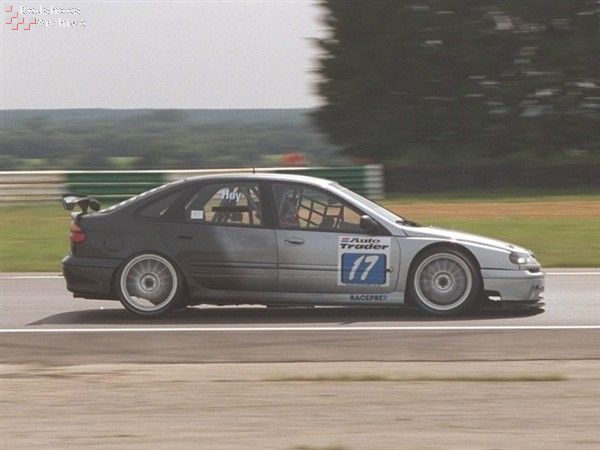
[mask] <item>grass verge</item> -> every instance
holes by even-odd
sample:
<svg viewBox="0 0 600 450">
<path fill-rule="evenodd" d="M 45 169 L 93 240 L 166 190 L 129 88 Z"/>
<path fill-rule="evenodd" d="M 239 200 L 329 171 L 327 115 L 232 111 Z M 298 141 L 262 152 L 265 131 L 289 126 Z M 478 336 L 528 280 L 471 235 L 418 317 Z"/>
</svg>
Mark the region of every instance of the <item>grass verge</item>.
<svg viewBox="0 0 600 450">
<path fill-rule="evenodd" d="M 554 210 L 558 201 L 565 205 L 565 216 L 540 217 L 516 214 L 509 218 L 487 217 L 465 204 L 473 199 L 466 199 L 461 210 L 465 213 L 460 217 L 450 217 L 435 205 L 424 215 L 407 214 L 408 217 L 426 225 L 430 224 L 491 237 L 520 245 L 534 251 L 544 267 L 600 267 L 600 221 L 597 213 L 589 211 L 590 207 L 578 214 L 572 210 L 573 203 L 579 200 L 591 201 L 592 208 L 600 208 L 597 196 L 585 195 L 579 197 L 571 196 L 560 199 L 556 197 L 536 197 L 531 202 L 515 197 L 503 197 L 492 200 L 499 202 L 520 201 L 523 211 L 544 210 L 544 202 L 552 202 Z M 54 205 L 0 206 L 0 272 L 59 272 L 61 268 L 61 259 L 70 252 L 68 234 L 70 219 L 69 215 L 58 203 Z M 384 203 L 397 206 L 399 200 L 395 198 Z M 456 205 L 451 202 L 450 208 L 455 211 Z M 437 198 L 438 205 L 443 203 Z"/>
<path fill-rule="evenodd" d="M 61 259 L 69 253 L 69 228 L 71 219 L 67 211 L 58 205 L 14 206 L 0 206 L 0 272 L 56 272 L 61 271 Z"/>
<path fill-rule="evenodd" d="M 596 219 L 569 219 L 565 218 L 551 219 L 525 219 L 521 218 L 509 219 L 448 219 L 444 218 L 430 221 L 424 223 L 434 223 L 439 226 L 482 235 L 492 237 L 522 246 L 533 251 L 543 266 L 547 268 L 556 267 L 572 268 L 577 267 L 600 267 L 600 221 Z"/>
</svg>

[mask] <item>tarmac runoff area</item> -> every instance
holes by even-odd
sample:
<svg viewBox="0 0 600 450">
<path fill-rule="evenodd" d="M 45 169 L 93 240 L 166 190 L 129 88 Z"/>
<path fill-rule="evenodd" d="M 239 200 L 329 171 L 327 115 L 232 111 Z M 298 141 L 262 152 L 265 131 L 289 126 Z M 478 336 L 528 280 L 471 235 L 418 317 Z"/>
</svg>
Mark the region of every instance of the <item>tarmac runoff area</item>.
<svg viewBox="0 0 600 450">
<path fill-rule="evenodd" d="M 213 449 L 373 450 L 498 449 L 600 449 L 600 360 L 545 360 L 536 361 L 362 362 L 187 364 L 110 364 L 65 366 L 10 364 L 1 364 L 0 449 L 56 449 L 75 448 L 116 449 L 146 448 Z"/>
</svg>

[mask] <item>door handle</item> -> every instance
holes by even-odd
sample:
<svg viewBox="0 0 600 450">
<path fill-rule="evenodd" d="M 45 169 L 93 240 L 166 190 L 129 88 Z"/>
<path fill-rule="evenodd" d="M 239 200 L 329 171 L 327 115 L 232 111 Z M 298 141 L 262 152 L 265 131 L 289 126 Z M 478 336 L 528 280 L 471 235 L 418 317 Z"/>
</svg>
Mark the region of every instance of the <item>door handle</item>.
<svg viewBox="0 0 600 450">
<path fill-rule="evenodd" d="M 303 239 L 299 238 L 288 238 L 290 239 L 285 239 L 285 242 L 290 245 L 300 245 L 304 244 L 305 241 Z"/>
<path fill-rule="evenodd" d="M 180 239 L 186 240 L 190 240 L 194 238 L 193 237 L 192 235 L 180 234 L 176 234 L 176 237 Z"/>
</svg>

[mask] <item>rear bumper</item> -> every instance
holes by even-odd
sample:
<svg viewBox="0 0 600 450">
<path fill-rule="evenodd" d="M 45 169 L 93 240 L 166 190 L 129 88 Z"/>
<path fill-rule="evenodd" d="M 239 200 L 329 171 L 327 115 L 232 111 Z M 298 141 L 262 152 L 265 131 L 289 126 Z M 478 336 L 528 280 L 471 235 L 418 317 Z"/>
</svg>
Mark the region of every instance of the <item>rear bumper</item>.
<svg viewBox="0 0 600 450">
<path fill-rule="evenodd" d="M 534 304 L 540 300 L 545 288 L 545 276 L 543 272 L 532 272 L 525 270 L 514 271 L 500 270 L 491 270 L 487 269 L 482 271 L 485 292 L 490 297 L 503 302 L 525 302 L 528 304 Z"/>
<path fill-rule="evenodd" d="M 103 259 L 83 258 L 70 255 L 64 258 L 62 262 L 63 274 L 67 285 L 67 289 L 76 297 L 80 297 L 94 299 L 118 299 L 117 295 L 112 286 L 115 273 L 122 260 L 114 259 Z"/>
</svg>

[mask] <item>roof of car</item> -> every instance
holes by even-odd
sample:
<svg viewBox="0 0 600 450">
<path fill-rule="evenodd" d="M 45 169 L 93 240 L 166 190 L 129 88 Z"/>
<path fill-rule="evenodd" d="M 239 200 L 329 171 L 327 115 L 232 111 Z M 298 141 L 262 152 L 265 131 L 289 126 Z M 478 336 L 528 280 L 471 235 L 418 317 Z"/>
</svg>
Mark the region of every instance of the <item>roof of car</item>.
<svg viewBox="0 0 600 450">
<path fill-rule="evenodd" d="M 265 180 L 274 181 L 297 182 L 307 183 L 315 185 L 324 186 L 332 183 L 332 180 L 310 176 L 262 172 L 255 173 L 243 172 L 234 172 L 230 173 L 224 173 L 204 175 L 195 176 L 185 179 L 190 181 L 211 180 Z"/>
</svg>

